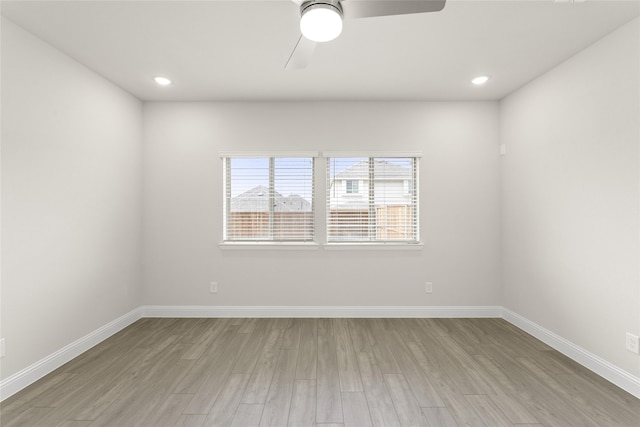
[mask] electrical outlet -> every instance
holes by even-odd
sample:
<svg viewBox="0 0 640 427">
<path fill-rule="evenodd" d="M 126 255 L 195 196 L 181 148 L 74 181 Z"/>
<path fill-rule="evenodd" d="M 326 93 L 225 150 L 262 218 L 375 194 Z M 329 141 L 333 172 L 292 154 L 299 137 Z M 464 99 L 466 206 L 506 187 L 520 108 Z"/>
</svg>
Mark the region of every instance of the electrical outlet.
<svg viewBox="0 0 640 427">
<path fill-rule="evenodd" d="M 217 293 L 218 291 L 218 283 L 216 282 L 210 282 L 210 293 Z"/>
<path fill-rule="evenodd" d="M 432 293 L 433 289 L 433 283 L 431 282 L 425 282 L 425 293 Z"/>
<path fill-rule="evenodd" d="M 3 338 L 1 339 L 0 340 L 0 357 L 4 357 L 5 355 L 5 339 Z"/>
<path fill-rule="evenodd" d="M 626 349 L 631 352 L 636 354 L 640 354 L 639 341 L 639 337 L 630 333 L 626 333 Z"/>
</svg>

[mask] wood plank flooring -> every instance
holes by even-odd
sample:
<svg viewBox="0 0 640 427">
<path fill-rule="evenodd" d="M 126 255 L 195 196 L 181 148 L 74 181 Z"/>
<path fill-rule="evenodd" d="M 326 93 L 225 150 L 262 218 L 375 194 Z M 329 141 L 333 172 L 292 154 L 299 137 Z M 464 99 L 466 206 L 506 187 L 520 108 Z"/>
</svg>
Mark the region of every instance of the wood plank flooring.
<svg viewBox="0 0 640 427">
<path fill-rule="evenodd" d="M 640 427 L 640 401 L 501 319 L 294 319 L 142 319 L 0 404 L 0 423 L 3 427 L 190 426 L 362 427 L 377 426 L 522 426 Z"/>
</svg>

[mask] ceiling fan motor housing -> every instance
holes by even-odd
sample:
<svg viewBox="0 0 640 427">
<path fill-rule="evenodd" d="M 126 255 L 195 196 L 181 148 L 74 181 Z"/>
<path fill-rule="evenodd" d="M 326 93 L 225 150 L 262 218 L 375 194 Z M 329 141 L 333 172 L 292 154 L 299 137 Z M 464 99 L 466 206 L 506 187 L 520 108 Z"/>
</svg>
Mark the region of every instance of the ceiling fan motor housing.
<svg viewBox="0 0 640 427">
<path fill-rule="evenodd" d="M 306 1 L 301 4 L 300 9 L 301 15 L 313 9 L 318 8 L 331 8 L 335 10 L 342 18 L 343 16 L 343 10 L 339 0 L 309 0 L 311 1 Z"/>
</svg>

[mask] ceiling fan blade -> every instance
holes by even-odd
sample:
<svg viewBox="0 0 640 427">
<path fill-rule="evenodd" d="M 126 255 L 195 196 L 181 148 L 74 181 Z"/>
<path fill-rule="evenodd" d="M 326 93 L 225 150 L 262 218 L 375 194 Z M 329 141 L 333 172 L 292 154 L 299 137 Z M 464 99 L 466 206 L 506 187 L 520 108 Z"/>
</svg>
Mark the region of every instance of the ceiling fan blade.
<svg viewBox="0 0 640 427">
<path fill-rule="evenodd" d="M 308 39 L 301 35 L 297 43 L 286 64 L 285 69 L 289 70 L 306 68 L 305 67 L 309 64 L 317 43 Z"/>
<path fill-rule="evenodd" d="M 344 0 L 340 3 L 342 7 L 344 18 L 350 19 L 383 16 L 433 12 L 439 11 L 444 8 L 446 0 Z"/>
</svg>

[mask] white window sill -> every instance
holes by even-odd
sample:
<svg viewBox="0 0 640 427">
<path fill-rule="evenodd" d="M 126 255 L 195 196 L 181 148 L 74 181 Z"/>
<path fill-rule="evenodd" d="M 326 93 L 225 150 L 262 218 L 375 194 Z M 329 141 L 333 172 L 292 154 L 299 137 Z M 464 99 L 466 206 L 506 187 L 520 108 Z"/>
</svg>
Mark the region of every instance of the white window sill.
<svg viewBox="0 0 640 427">
<path fill-rule="evenodd" d="M 328 243 L 324 245 L 324 249 L 329 250 L 400 250 L 398 251 L 409 250 L 421 250 L 425 247 L 423 243 L 396 243 L 392 242 L 386 243 L 374 243 L 366 242 L 364 243 Z"/>
<path fill-rule="evenodd" d="M 315 242 L 273 242 L 269 241 L 261 242 L 220 242 L 219 247 L 223 250 L 316 250 L 320 248 L 319 244 Z"/>
</svg>

